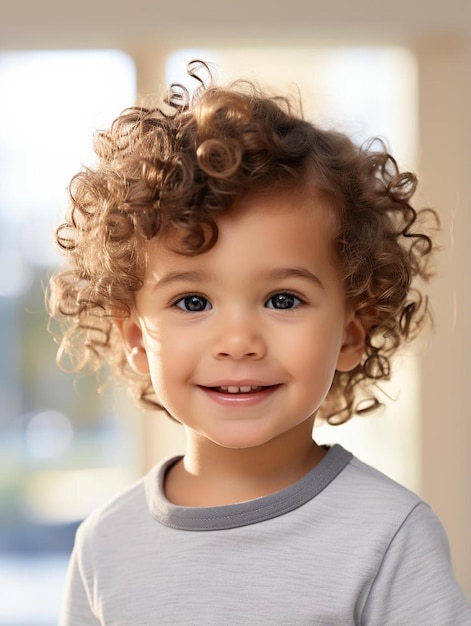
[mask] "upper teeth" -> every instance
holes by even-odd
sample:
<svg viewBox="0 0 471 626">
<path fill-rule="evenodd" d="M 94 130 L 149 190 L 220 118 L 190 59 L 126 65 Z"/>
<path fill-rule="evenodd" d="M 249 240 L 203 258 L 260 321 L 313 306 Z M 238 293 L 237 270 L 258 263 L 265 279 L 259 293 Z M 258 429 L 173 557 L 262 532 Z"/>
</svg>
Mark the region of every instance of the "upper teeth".
<svg viewBox="0 0 471 626">
<path fill-rule="evenodd" d="M 246 393 L 259 389 L 259 387 L 257 386 L 222 386 L 219 388 L 223 391 L 227 391 L 229 393 Z"/>
</svg>

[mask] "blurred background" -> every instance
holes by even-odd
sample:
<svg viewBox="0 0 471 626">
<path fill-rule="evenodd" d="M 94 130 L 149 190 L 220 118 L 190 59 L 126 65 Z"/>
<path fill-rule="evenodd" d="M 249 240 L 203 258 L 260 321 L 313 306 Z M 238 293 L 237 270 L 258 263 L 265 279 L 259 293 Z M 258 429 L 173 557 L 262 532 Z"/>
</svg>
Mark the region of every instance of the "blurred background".
<svg viewBox="0 0 471 626">
<path fill-rule="evenodd" d="M 441 247 L 431 298 L 435 322 L 433 332 L 397 361 L 394 379 L 379 390 L 387 408 L 375 417 L 359 419 L 340 427 L 315 427 L 318 442 L 339 442 L 365 460 L 422 495 L 442 519 L 449 536 L 455 571 L 465 591 L 471 596 L 470 404 L 471 300 L 468 294 L 470 285 L 471 181 L 471 9 L 468 0 L 450 0 L 445 4 L 397 1 L 393 7 L 369 0 L 302 3 L 296 0 L 286 5 L 241 0 L 232 7 L 205 0 L 194 5 L 124 4 L 121 0 L 17 2 L 3 1 L 0 11 L 0 346 L 0 626 L 51 626 L 56 625 L 66 568 L 76 527 L 89 511 L 135 480 L 163 457 L 185 451 L 181 429 L 162 415 L 139 413 L 122 390 L 107 386 L 97 395 L 95 376 L 73 376 L 60 371 L 55 364 L 55 347 L 44 308 L 44 288 L 61 259 L 54 247 L 53 234 L 67 207 L 67 184 L 82 165 L 93 165 L 92 133 L 107 126 L 122 109 L 135 103 L 155 103 L 169 82 L 176 80 L 192 86 L 185 72 L 187 62 L 196 57 L 212 62 L 216 78 L 223 82 L 240 77 L 254 79 L 280 93 L 302 94 L 305 117 L 326 127 L 339 128 L 359 142 L 375 134 L 384 137 L 403 168 L 417 171 L 422 184 L 417 204 L 435 206 L 442 220 Z"/>
</svg>

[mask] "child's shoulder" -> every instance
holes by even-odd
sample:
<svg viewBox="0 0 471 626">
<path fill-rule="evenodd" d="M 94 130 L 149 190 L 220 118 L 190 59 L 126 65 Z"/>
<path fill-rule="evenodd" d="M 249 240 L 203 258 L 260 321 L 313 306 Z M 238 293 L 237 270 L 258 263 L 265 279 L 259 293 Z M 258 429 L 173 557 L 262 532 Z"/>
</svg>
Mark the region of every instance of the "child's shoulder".
<svg viewBox="0 0 471 626">
<path fill-rule="evenodd" d="M 96 543 L 111 541 L 115 540 L 117 535 L 133 526 L 139 527 L 139 520 L 145 517 L 147 508 L 145 490 L 145 478 L 141 478 L 131 484 L 122 491 L 113 496 L 90 513 L 80 525 L 77 534 L 77 539 L 79 543 L 90 540 Z"/>
<path fill-rule="evenodd" d="M 415 504 L 422 499 L 417 494 L 374 467 L 362 461 L 357 457 L 353 455 L 349 464 L 349 470 L 346 474 L 347 478 L 356 481 L 358 491 L 364 486 L 368 488 L 368 493 L 374 497 L 383 496 L 388 499 L 390 498 L 399 499 L 408 504 Z"/>
<path fill-rule="evenodd" d="M 350 508 L 355 515 L 380 517 L 384 515 L 390 519 L 396 518 L 404 519 L 415 509 L 430 509 L 429 505 L 417 494 L 370 465 L 352 455 L 349 463 L 331 486 L 330 496 L 343 506 L 344 510 Z"/>
<path fill-rule="evenodd" d="M 149 525 L 153 525 L 154 519 L 150 505 L 155 496 L 153 492 L 162 493 L 164 476 L 167 468 L 182 457 L 172 457 L 156 465 L 145 475 L 132 483 L 121 491 L 110 498 L 90 513 L 80 524 L 77 534 L 77 540 L 78 544 L 90 542 L 98 545 L 116 541 L 118 535 L 127 536 L 131 527 L 137 533 L 146 531 Z"/>
</svg>

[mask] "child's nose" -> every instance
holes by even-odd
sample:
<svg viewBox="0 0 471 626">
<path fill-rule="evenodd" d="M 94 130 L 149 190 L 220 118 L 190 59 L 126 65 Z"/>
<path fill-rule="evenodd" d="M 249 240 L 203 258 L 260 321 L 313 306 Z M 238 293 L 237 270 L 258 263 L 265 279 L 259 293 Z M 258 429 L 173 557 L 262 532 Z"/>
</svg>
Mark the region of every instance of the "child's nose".
<svg viewBox="0 0 471 626">
<path fill-rule="evenodd" d="M 212 351 L 214 356 L 219 359 L 230 358 L 237 360 L 248 359 L 259 359 L 266 355 L 267 348 L 265 339 L 257 322 L 248 316 L 244 316 L 237 319 L 227 320 L 217 324 L 214 343 Z"/>
</svg>

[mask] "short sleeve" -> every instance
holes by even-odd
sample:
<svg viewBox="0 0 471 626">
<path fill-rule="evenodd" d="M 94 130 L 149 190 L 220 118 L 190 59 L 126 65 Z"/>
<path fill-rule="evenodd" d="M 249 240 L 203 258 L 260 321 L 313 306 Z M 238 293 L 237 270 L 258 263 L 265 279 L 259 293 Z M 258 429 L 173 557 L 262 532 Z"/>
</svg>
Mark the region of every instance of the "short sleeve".
<svg viewBox="0 0 471 626">
<path fill-rule="evenodd" d="M 372 586 L 363 611 L 361 624 L 365 626 L 405 626 L 471 626 L 471 605 L 456 581 L 452 570 L 447 537 L 439 520 L 426 504 L 420 502 L 408 516 L 392 540 L 386 552 L 377 576 Z"/>
</svg>

